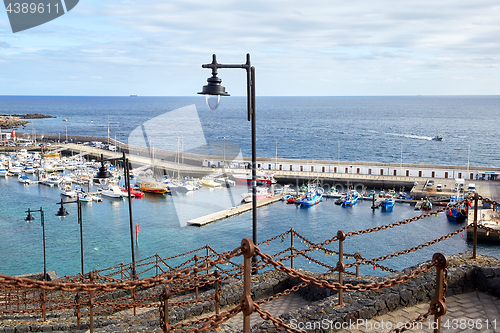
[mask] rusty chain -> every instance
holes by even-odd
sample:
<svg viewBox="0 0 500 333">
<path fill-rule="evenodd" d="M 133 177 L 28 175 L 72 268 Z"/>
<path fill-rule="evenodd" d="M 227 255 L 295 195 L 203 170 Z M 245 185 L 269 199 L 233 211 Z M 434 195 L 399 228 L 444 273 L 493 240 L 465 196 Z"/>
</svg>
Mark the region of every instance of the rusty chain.
<svg viewBox="0 0 500 333">
<path fill-rule="evenodd" d="M 254 304 L 254 308 L 260 315 L 265 321 L 270 320 L 271 320 L 274 326 L 279 329 L 280 328 L 284 328 L 286 332 L 293 333 L 307 333 L 307 331 L 299 329 L 292 328 L 290 325 L 285 324 L 283 320 L 279 318 L 273 318 L 270 312 L 261 309 L 259 305 L 255 303 Z"/>
<path fill-rule="evenodd" d="M 419 269 L 415 269 L 407 275 L 403 275 L 393 279 L 376 283 L 352 285 L 353 284 L 345 284 L 343 285 L 337 282 L 331 283 L 325 280 L 320 280 L 316 278 L 308 276 L 285 266 L 280 262 L 273 260 L 268 254 L 262 253 L 257 246 L 255 249 L 255 254 L 260 256 L 264 262 L 272 264 L 275 268 L 277 270 L 285 273 L 291 277 L 298 279 L 309 284 L 315 285 L 321 288 L 329 288 L 333 290 L 355 291 L 359 291 L 363 292 L 369 290 L 377 290 L 381 288 L 390 287 L 402 283 L 404 283 L 419 276 L 423 273 L 428 272 L 437 263 L 426 264 L 422 265 Z"/>
</svg>

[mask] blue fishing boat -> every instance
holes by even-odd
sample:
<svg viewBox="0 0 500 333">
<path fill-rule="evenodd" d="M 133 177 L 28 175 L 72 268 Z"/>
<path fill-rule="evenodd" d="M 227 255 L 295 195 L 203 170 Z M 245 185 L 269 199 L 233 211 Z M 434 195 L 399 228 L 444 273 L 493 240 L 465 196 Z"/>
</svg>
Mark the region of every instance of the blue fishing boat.
<svg viewBox="0 0 500 333">
<path fill-rule="evenodd" d="M 359 195 L 356 190 L 352 190 L 348 192 L 348 193 L 342 200 L 342 205 L 343 207 L 347 207 L 355 205 L 357 203 L 359 196 Z"/>
<path fill-rule="evenodd" d="M 458 196 L 451 196 L 450 201 L 447 205 L 447 207 L 445 215 L 450 218 L 454 220 L 465 220 L 468 216 L 469 202 L 465 200 L 462 196 L 456 195 Z M 458 205 L 452 208 L 447 208 L 455 204 L 459 204 Z"/>
<path fill-rule="evenodd" d="M 321 201 L 324 190 L 321 188 L 318 188 L 314 189 L 310 189 L 306 192 L 305 196 L 301 199 L 300 198 L 300 203 L 301 207 L 307 207 L 312 206 L 317 204 Z"/>
<path fill-rule="evenodd" d="M 381 203 L 382 210 L 388 211 L 392 211 L 392 210 L 394 206 L 395 201 L 392 195 L 387 195 L 383 200 Z"/>
</svg>

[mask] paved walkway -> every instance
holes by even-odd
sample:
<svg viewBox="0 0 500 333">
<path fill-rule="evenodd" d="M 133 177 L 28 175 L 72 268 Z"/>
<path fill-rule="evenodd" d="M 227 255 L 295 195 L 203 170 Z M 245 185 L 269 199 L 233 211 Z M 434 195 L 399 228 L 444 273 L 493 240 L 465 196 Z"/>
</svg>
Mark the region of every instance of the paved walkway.
<svg viewBox="0 0 500 333">
<path fill-rule="evenodd" d="M 441 318 L 441 333 L 469 332 L 500 333 L 500 299 L 478 291 L 446 297 L 447 314 Z M 363 320 L 359 325 L 337 331 L 344 333 L 369 333 L 388 332 L 392 328 L 415 319 L 422 313 L 426 313 L 429 307 L 429 303 L 423 303 L 418 305 L 391 312 L 382 316 L 378 316 L 368 320 Z M 275 317 L 300 308 L 310 304 L 301 297 L 293 293 L 265 304 L 261 308 L 270 312 Z M 406 331 L 415 333 L 426 332 L 433 332 L 434 317 L 430 316 L 423 322 Z M 225 323 L 241 331 L 243 321 L 241 313 Z M 251 316 L 251 326 L 262 323 L 263 319 L 255 311 Z"/>
<path fill-rule="evenodd" d="M 478 291 L 474 291 L 469 293 L 446 297 L 447 312 L 441 319 L 441 332 L 447 333 L 464 332 L 500 332 L 500 299 Z M 421 313 L 426 313 L 429 307 L 429 303 L 423 303 L 418 305 L 392 312 L 382 316 L 378 316 L 364 322 L 356 329 L 342 330 L 338 332 L 361 333 L 387 332 L 392 328 L 396 327 L 399 322 L 403 324 L 407 322 L 416 319 Z M 433 332 L 433 327 L 434 317 L 430 316 L 423 322 L 421 326 L 416 325 L 406 332 Z"/>
</svg>

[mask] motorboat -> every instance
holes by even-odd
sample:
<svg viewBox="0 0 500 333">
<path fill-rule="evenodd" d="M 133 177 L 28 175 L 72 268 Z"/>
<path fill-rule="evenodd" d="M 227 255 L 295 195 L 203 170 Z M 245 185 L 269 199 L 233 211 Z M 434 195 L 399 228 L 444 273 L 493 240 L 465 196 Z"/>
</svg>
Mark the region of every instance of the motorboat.
<svg viewBox="0 0 500 333">
<path fill-rule="evenodd" d="M 77 191 L 72 187 L 71 183 L 67 182 L 61 182 L 59 185 L 59 187 L 61 195 L 71 197 L 76 197 L 77 195 Z"/>
<path fill-rule="evenodd" d="M 214 188 L 221 187 L 221 184 L 217 182 L 216 182 L 212 179 L 202 179 L 201 182 L 204 187 Z"/>
<path fill-rule="evenodd" d="M 130 189 L 131 197 L 140 198 L 144 198 L 145 195 L 144 192 L 131 188 Z M 125 193 L 125 197 L 128 197 L 128 192 L 126 188 L 122 188 L 121 190 Z"/>
<path fill-rule="evenodd" d="M 257 187 L 256 190 L 256 195 L 257 201 L 265 198 L 272 197 L 273 195 L 271 192 L 270 194 L 268 188 L 264 187 Z M 250 193 L 244 193 L 242 196 L 244 202 L 247 203 L 252 202 L 253 200 L 253 196 L 252 192 L 248 192 Z"/>
<path fill-rule="evenodd" d="M 8 175 L 8 171 L 3 164 L 0 164 L 0 176 L 4 177 Z"/>
<path fill-rule="evenodd" d="M 18 177 L 19 182 L 25 184 L 29 184 L 31 183 L 31 179 L 28 177 L 23 173 L 21 174 L 19 174 Z"/>
<path fill-rule="evenodd" d="M 122 198 L 126 196 L 127 196 L 127 192 L 123 192 L 121 188 L 117 185 L 113 184 L 108 184 L 107 188 L 101 190 L 100 194 L 103 196 L 109 197 L 112 198 Z"/>
<path fill-rule="evenodd" d="M 143 192 L 159 194 L 163 194 L 169 191 L 167 187 L 160 183 L 155 181 L 141 181 L 136 183 L 136 185 L 139 189 L 139 190 Z"/>
<path fill-rule="evenodd" d="M 59 185 L 62 181 L 61 177 L 59 175 L 52 173 L 54 174 L 49 174 L 44 176 L 43 180 L 40 181 L 42 184 L 50 186 Z"/>
</svg>

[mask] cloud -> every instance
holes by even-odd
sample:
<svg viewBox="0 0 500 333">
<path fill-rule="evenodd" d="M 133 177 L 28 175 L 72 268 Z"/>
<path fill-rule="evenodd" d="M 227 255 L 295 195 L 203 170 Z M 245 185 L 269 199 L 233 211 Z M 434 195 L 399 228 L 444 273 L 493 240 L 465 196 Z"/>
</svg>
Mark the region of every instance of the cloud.
<svg viewBox="0 0 500 333">
<path fill-rule="evenodd" d="M 438 2 L 428 0 L 395 2 L 387 0 L 349 2 L 334 0 L 314 0 L 306 2 L 293 0 L 253 1 L 220 0 L 215 4 L 199 0 L 175 1 L 87 0 L 57 20 L 20 34 L 1 33 L 0 51 L 6 70 L 0 75 L 10 75 L 24 71 L 40 78 L 49 74 L 42 68 L 51 68 L 64 76 L 70 74 L 84 78 L 89 70 L 97 76 L 118 80 L 112 89 L 122 89 L 125 96 L 132 90 L 143 95 L 142 89 L 150 89 L 147 94 L 191 95 L 186 86 L 198 86 L 208 73 L 200 68 L 200 64 L 210 62 L 212 53 L 217 53 L 219 61 L 226 63 L 243 63 L 247 52 L 251 53 L 253 64 L 257 67 L 258 93 L 267 95 L 324 94 L 339 91 L 354 95 L 370 95 L 370 89 L 381 91 L 387 82 L 385 95 L 415 93 L 403 89 L 420 89 L 410 82 L 421 82 L 423 92 L 430 73 L 436 74 L 442 87 L 439 93 L 453 93 L 446 80 L 463 76 L 463 71 L 498 68 L 500 49 L 500 7 L 496 0 L 445 0 Z M 245 95 L 240 73 L 224 71 L 224 80 L 236 86 L 230 90 L 237 95 Z M 468 73 L 475 78 L 473 90 L 491 93 L 493 82 Z M 176 80 L 164 80 L 165 76 L 183 77 L 181 86 Z M 307 85 L 292 84 L 298 78 Z M 95 94 L 108 94 L 96 87 Z M 358 82 L 363 82 L 363 87 L 355 87 Z M 393 80 L 398 80 L 397 92 Z M 17 89 L 28 86 L 21 83 Z"/>
</svg>

